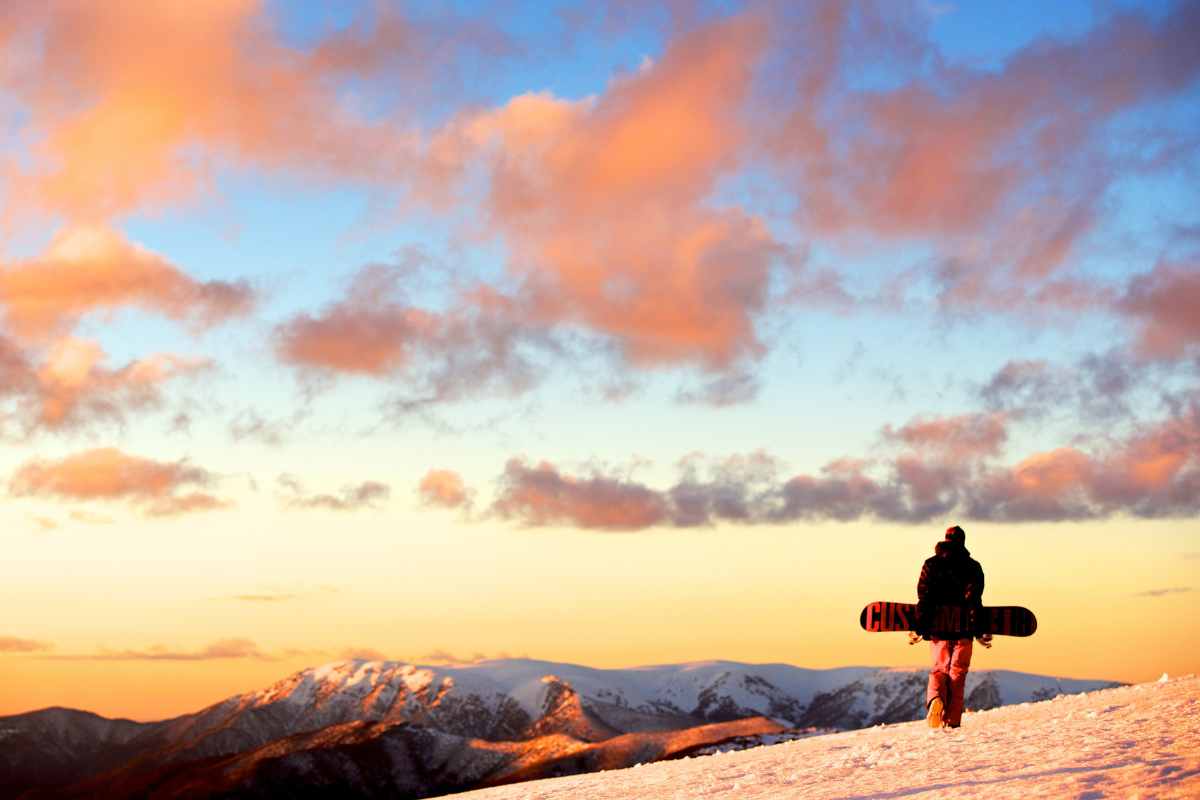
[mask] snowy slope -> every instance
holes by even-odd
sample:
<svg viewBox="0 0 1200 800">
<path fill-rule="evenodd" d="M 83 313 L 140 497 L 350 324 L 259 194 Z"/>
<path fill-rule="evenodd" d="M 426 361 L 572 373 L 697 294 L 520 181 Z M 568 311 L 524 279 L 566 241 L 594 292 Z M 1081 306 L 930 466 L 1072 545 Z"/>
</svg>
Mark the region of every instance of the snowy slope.
<svg viewBox="0 0 1200 800">
<path fill-rule="evenodd" d="M 1103 690 L 968 714 L 959 730 L 931 730 L 920 721 L 810 738 L 745 751 L 650 764 L 636 768 L 532 782 L 456 795 L 462 800 L 662 800 L 712 796 L 740 800 L 759 798 L 934 798 L 963 796 L 1097 800 L 1111 798 L 1200 798 L 1200 682 L 1195 675 L 1177 680 Z"/>
</svg>

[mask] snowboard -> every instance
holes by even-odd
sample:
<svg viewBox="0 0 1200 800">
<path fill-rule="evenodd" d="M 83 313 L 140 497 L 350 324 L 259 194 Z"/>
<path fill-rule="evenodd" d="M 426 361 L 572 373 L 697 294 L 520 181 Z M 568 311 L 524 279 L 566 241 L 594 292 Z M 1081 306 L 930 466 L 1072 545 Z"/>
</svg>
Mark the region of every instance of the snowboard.
<svg viewBox="0 0 1200 800">
<path fill-rule="evenodd" d="M 979 631 L 971 630 L 970 606 L 933 606 L 929 631 L 941 638 L 964 638 L 985 633 L 1022 637 L 1031 636 L 1037 630 L 1037 620 L 1033 613 L 1026 608 L 1015 606 L 982 607 L 982 615 L 979 621 Z M 917 603 L 874 602 L 867 605 L 860 614 L 860 626 L 869 632 L 910 631 L 916 622 Z"/>
</svg>

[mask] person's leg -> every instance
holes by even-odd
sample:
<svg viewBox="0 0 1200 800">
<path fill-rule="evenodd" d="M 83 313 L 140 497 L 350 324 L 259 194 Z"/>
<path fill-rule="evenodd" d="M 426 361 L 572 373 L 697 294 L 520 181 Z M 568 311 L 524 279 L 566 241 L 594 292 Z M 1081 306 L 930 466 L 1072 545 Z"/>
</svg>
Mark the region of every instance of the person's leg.
<svg viewBox="0 0 1200 800">
<path fill-rule="evenodd" d="M 947 668 L 949 696 L 946 702 L 947 707 L 944 719 L 946 724 L 953 727 L 960 726 L 964 705 L 965 683 L 973 649 L 973 642 L 969 637 L 952 643 L 952 650 Z"/>
<path fill-rule="evenodd" d="M 927 687 L 927 699 L 926 706 L 928 710 L 935 699 L 940 699 L 941 707 L 937 716 L 940 724 L 941 709 L 944 709 L 949 697 L 949 671 L 951 660 L 952 641 L 932 638 L 930 644 L 932 666 Z"/>
</svg>

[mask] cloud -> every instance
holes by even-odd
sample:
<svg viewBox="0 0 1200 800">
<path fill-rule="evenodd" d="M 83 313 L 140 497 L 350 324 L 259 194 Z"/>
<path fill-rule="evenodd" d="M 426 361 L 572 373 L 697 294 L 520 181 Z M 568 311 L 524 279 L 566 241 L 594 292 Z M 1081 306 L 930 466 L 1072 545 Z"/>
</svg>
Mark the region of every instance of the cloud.
<svg viewBox="0 0 1200 800">
<path fill-rule="evenodd" d="M 559 526 L 607 530 L 638 530 L 657 526 L 696 527 L 728 522 L 743 524 L 778 524 L 804 520 L 854 520 L 864 518 L 916 524 L 951 515 L 958 519 L 1014 522 L 1098 519 L 1120 514 L 1146 518 L 1191 517 L 1200 511 L 1200 406 L 1194 402 L 1163 421 L 1137 426 L 1127 438 L 1102 440 L 1088 450 L 1068 446 L 1029 455 L 1010 467 L 1000 462 L 1010 419 L 1002 413 L 916 418 L 898 429 L 886 426 L 881 430 L 877 455 L 868 459 L 846 457 L 829 462 L 817 473 L 782 478 L 779 462 L 763 452 L 721 460 L 692 456 L 679 463 L 679 477 L 672 487 L 660 490 L 594 465 L 575 476 L 546 461 L 533 465 L 523 458 L 510 459 L 498 481 L 498 493 L 485 514 L 529 526 Z"/>
<path fill-rule="evenodd" d="M 160 386 L 174 378 L 207 369 L 210 364 L 205 360 L 159 353 L 142 358 L 117 369 L 110 369 L 103 365 L 106 355 L 96 341 L 64 336 L 56 342 L 44 361 L 33 374 L 32 397 L 25 404 L 27 428 L 63 429 L 77 427 L 98 420 L 122 421 L 129 411 L 158 405 L 161 400 Z"/>
<path fill-rule="evenodd" d="M 313 372 L 403 379 L 407 393 L 395 403 L 400 410 L 485 393 L 516 395 L 538 381 L 544 361 L 591 346 L 617 353 L 621 363 L 639 368 L 690 365 L 721 374 L 763 354 L 754 319 L 766 308 L 772 271 L 785 254 L 763 221 L 736 208 L 707 202 L 722 177 L 735 173 L 746 134 L 739 112 L 749 94 L 755 61 L 767 43 L 764 19 L 736 18 L 707 26 L 674 41 L 658 64 L 613 81 L 600 97 L 571 102 L 548 94 L 524 94 L 495 109 L 463 112 L 429 135 L 415 192 L 438 209 L 446 202 L 471 206 L 485 184 L 474 237 L 503 242 L 510 255 L 500 280 L 454 286 L 444 307 L 434 309 L 416 302 L 405 267 L 368 266 L 353 280 L 344 297 L 316 313 L 300 313 L 275 329 L 275 351 L 281 360 Z M 712 382 L 685 398 L 716 404 L 739 402 L 751 396 L 757 383 L 743 370 L 732 378 Z"/>
<path fill-rule="evenodd" d="M 305 591 L 295 591 L 273 590 L 268 592 L 252 593 L 214 597 L 207 598 L 211 601 L 230 600 L 240 602 L 265 603 L 280 602 L 318 595 L 316 591 L 309 590 Z M 339 588 L 322 585 L 321 590 L 326 593 L 333 594 L 340 592 Z"/>
<path fill-rule="evenodd" d="M 1177 357 L 1183 355 L 1188 348 L 1200 342 L 1200 314 L 1195 313 L 1200 304 L 1200 268 L 1160 264 L 1152 272 L 1134 277 L 1116 308 L 1134 318 L 1140 329 L 1138 347 L 1141 352 L 1152 357 Z"/>
<path fill-rule="evenodd" d="M 9 338 L 0 335 L 0 403 L 5 408 L 3 434 L 27 437 L 41 431 L 71 431 L 99 422 L 123 424 L 130 412 L 160 406 L 164 385 L 178 378 L 198 373 L 210 367 L 206 360 L 161 353 L 156 353 L 114 368 L 106 365 L 107 356 L 97 341 L 68 336 L 55 340 L 39 361 Z"/>
<path fill-rule="evenodd" d="M 551 464 L 544 461 L 532 467 L 522 459 L 512 459 L 506 465 L 498 495 L 491 507 L 491 512 L 504 519 L 513 519 L 529 526 L 563 525 L 614 530 L 633 530 L 657 525 L 666 519 L 667 507 L 661 495 L 637 483 L 599 474 L 581 478 L 562 474 Z"/>
<path fill-rule="evenodd" d="M 235 595 L 226 597 L 208 598 L 211 600 L 217 600 L 226 599 L 245 602 L 276 602 L 294 599 L 313 594 L 310 592 L 299 594 L 291 593 L 253 594 Z"/>
<path fill-rule="evenodd" d="M 357 647 L 347 646 L 338 651 L 337 657 L 342 660 L 388 661 L 387 656 L 381 651 L 375 648 L 369 647 Z"/>
<path fill-rule="evenodd" d="M 1193 591 L 1193 587 L 1180 587 L 1175 588 L 1151 590 L 1135 593 L 1131 596 L 1140 597 L 1161 597 L 1166 595 L 1184 593 Z"/>
<path fill-rule="evenodd" d="M 333 661 L 348 660 L 387 661 L 388 657 L 381 651 L 372 647 L 343 646 L 339 647 L 309 649 L 291 648 L 284 648 L 281 652 L 283 658 L 312 658 L 325 659 Z"/>
<path fill-rule="evenodd" d="M 284 474 L 277 479 L 282 491 L 281 495 L 285 508 L 300 510 L 320 509 L 338 512 L 356 511 L 368 508 L 377 509 L 390 495 L 390 486 L 379 482 L 368 480 L 356 486 L 348 485 L 343 488 L 340 496 L 328 494 L 310 495 L 295 477 Z"/>
<path fill-rule="evenodd" d="M 471 494 L 466 490 L 462 477 L 452 470 L 431 470 L 419 481 L 418 492 L 422 505 L 430 507 L 455 508 L 469 508 L 472 504 Z"/>
<path fill-rule="evenodd" d="M 115 523 L 115 519 L 109 515 L 98 514 L 82 509 L 75 509 L 68 514 L 70 520 L 87 524 L 98 525 L 106 525 Z"/>
<path fill-rule="evenodd" d="M 941 458 L 956 460 L 969 459 L 998 455 L 1008 436 L 1008 416 L 1002 413 L 938 416 L 920 416 L 895 430 L 890 425 L 884 426 L 882 437 L 903 446 L 911 451 L 934 452 Z"/>
<path fill-rule="evenodd" d="M 490 659 L 507 659 L 511 657 L 508 653 L 502 651 L 490 657 L 481 652 L 476 652 L 469 657 L 463 658 L 456 656 L 448 651 L 438 648 L 409 661 L 412 663 L 423 664 L 437 664 L 449 666 L 471 664 Z M 528 658 L 528 656 L 516 656 L 520 658 Z"/>
<path fill-rule="evenodd" d="M 649 68 L 613 81 L 599 98 L 571 102 L 545 94 L 523 94 L 497 110 L 461 117 L 432 142 L 432 154 L 483 168 L 489 179 L 483 223 L 487 232 L 501 236 L 511 250 L 506 277 L 521 284 L 521 312 L 530 322 L 556 328 L 578 328 L 610 339 L 634 366 L 698 363 L 716 371 L 763 352 L 753 322 L 766 303 L 772 263 L 783 252 L 762 221 L 736 208 L 706 203 L 721 177 L 735 173 L 748 135 L 740 112 L 749 96 L 755 64 L 768 42 L 764 18 L 735 17 L 699 28 L 672 41 L 660 61 Z"/>
<path fill-rule="evenodd" d="M 128 455 L 115 448 L 109 447 L 80 452 L 57 460 L 34 458 L 22 463 L 10 478 L 8 488 L 10 496 L 46 498 L 62 502 L 99 501 L 124 502 L 147 517 L 168 517 L 226 507 L 230 503 L 206 492 L 188 489 L 203 489 L 216 481 L 212 474 L 185 461 L 164 462 Z"/>
<path fill-rule="evenodd" d="M 97 654 L 68 654 L 47 656 L 56 660 L 147 661 L 201 661 L 235 659 L 249 659 L 269 661 L 278 659 L 261 652 L 254 642 L 244 637 L 238 637 L 219 640 L 197 651 L 187 651 L 169 648 L 161 644 L 156 644 L 144 650 L 115 650 L 101 646 Z"/>
<path fill-rule="evenodd" d="M 199 283 L 157 255 L 129 241 L 106 225 L 87 223 L 70 226 L 57 233 L 41 256 L 4 265 L 0 270 L 0 302 L 7 327 L 22 339 L 45 339 L 71 330 L 85 314 L 99 311 L 111 315 L 123 307 L 135 307 L 198 326 L 206 326 L 249 312 L 255 296 L 247 284 L 218 281 Z"/>
<path fill-rule="evenodd" d="M 19 638 L 8 636 L 0 636 L 0 653 L 31 653 L 46 652 L 54 649 L 55 645 L 39 641 Z"/>
<path fill-rule="evenodd" d="M 1153 104 L 1191 90 L 1200 71 L 1194 40 L 1200 33 L 1200 3 L 1178 2 L 1158 21 L 1139 9 L 1118 13 L 1071 40 L 1036 39 L 997 65 L 967 66 L 942 56 L 928 35 L 929 20 L 906 7 L 819 2 L 792 9 L 775 20 L 776 47 L 788 49 L 785 86 L 770 97 L 791 110 L 772 144 L 776 164 L 794 170 L 800 222 L 814 236 L 860 241 L 864 234 L 877 245 L 904 239 L 925 242 L 936 253 L 919 277 L 935 281 L 948 308 L 1091 310 L 1109 306 L 1114 296 L 1101 282 L 1072 272 L 1075 244 L 1104 220 L 1109 188 L 1126 175 L 1164 170 L 1186 163 L 1195 149 L 1171 124 L 1142 126 L 1115 148 L 1111 134 L 1122 115 L 1137 107 L 1154 119 Z M 875 68 L 887 68 L 886 83 L 867 78 L 868 88 L 852 88 Z"/>
<path fill-rule="evenodd" d="M 441 313 L 418 308 L 407 302 L 405 282 L 410 273 L 405 267 L 374 265 L 364 268 L 351 283 L 345 296 L 317 315 L 300 314 L 275 329 L 275 350 L 281 360 L 309 372 L 401 378 L 405 392 L 392 403 L 401 412 L 434 403 L 482 394 L 519 394 L 533 385 L 538 375 L 535 353 L 553 353 L 558 349 L 539 327 L 520 320 L 512 300 L 484 287 L 462 295 L 455 306 Z"/>
<path fill-rule="evenodd" d="M 17 32 L 15 40 L 29 45 L 8 47 L 2 78 L 23 111 L 25 151 L 14 190 L 27 204 L 73 217 L 95 218 L 166 202 L 191 200 L 211 188 L 216 171 L 223 165 L 253 165 L 266 170 L 373 183 L 397 179 L 415 141 L 401 125 L 376 119 L 344 98 L 343 86 L 384 74 L 401 97 L 419 94 L 431 69 L 419 65 L 445 65 L 436 48 L 454 49 L 454 41 L 434 41 L 429 30 L 418 32 L 393 10 L 380 7 L 370 19 L 327 35 L 306 51 L 283 43 L 259 0 L 173 4 L 115 1 L 49 6 L 37 3 L 7 4 L 1 22 Z"/>
</svg>

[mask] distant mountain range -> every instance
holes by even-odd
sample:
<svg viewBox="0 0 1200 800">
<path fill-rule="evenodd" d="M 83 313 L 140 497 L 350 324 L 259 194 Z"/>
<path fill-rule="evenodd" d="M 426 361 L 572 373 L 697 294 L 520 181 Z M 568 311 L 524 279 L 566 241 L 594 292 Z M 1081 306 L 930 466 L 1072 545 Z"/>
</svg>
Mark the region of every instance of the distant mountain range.
<svg viewBox="0 0 1200 800">
<path fill-rule="evenodd" d="M 301 671 L 265 689 L 229 698 L 194 714 L 152 723 L 108 719 L 83 711 L 55 708 L 0 718 L 0 798 L 104 798 L 108 800 L 260 797 L 283 798 L 416 798 L 524 780 L 623 767 L 725 747 L 741 747 L 834 729 L 853 729 L 923 717 L 927 669 L 854 667 L 812 671 L 782 664 L 755 665 L 720 661 L 609 670 L 525 659 L 504 659 L 435 668 L 395 662 L 351 660 Z M 977 710 L 1118 686 L 1113 682 L 1061 679 L 1001 670 L 978 670 L 968 676 L 966 706 Z"/>
</svg>

